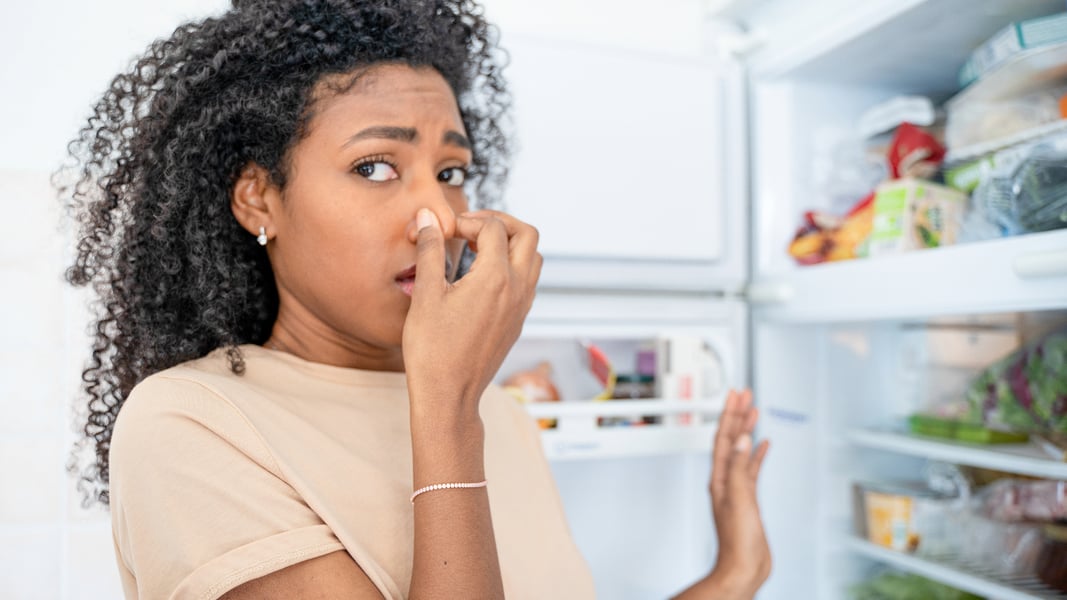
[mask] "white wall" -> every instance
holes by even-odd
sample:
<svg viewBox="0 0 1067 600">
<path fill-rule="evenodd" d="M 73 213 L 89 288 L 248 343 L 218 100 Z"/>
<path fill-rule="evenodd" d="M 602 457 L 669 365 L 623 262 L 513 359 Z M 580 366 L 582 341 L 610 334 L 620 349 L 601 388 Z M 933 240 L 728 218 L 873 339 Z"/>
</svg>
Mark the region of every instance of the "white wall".
<svg viewBox="0 0 1067 600">
<path fill-rule="evenodd" d="M 183 18 L 217 11 L 226 4 L 223 0 L 188 0 L 160 3 L 125 0 L 90 2 L 63 0 L 56 2 L 7 2 L 0 24 L 0 133 L 0 285 L 3 295 L 0 317 L 0 441 L 0 599 L 111 599 L 121 597 L 107 512 L 83 510 L 64 466 L 74 437 L 70 403 L 76 397 L 81 364 L 86 354 L 84 297 L 62 283 L 62 273 L 69 251 L 69 236 L 60 230 L 58 202 L 48 183 L 48 176 L 64 159 L 66 142 L 75 134 L 96 96 L 104 90 L 110 78 L 153 39 L 170 32 Z"/>
<path fill-rule="evenodd" d="M 86 599 L 120 597 L 107 513 L 83 510 L 64 467 L 74 435 L 69 403 L 77 396 L 81 363 L 87 355 L 85 297 L 62 283 L 62 272 L 70 252 L 70 235 L 59 228 L 60 213 L 47 176 L 65 159 L 65 146 L 88 114 L 92 101 L 104 90 L 110 78 L 153 39 L 165 35 L 186 18 L 214 13 L 227 6 L 225 0 L 174 0 L 162 3 L 139 0 L 59 0 L 52 2 L 6 2 L 0 30 L 0 132 L 0 289 L 4 294 L 0 318 L 0 466 L 0 599 Z M 677 54 L 698 54 L 701 49 L 700 0 L 661 0 L 652 11 L 645 0 L 488 0 L 490 17 L 498 20 L 505 35 L 515 32 Z"/>
</svg>

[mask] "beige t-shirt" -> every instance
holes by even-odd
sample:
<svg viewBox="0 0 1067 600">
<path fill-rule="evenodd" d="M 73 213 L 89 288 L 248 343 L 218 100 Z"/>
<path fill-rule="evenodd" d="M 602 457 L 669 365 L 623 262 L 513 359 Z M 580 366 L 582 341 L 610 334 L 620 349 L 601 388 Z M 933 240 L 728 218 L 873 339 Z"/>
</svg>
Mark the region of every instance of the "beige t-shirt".
<svg viewBox="0 0 1067 600">
<path fill-rule="evenodd" d="M 355 370 L 308 362 L 288 354 L 245 345 L 246 372 L 240 376 L 231 373 L 223 350 L 153 375 L 133 389 L 116 422 L 110 452 L 110 494 L 114 540 L 124 589 L 128 598 L 216 599 L 240 584 L 297 563 L 344 548 L 387 599 L 407 597 L 413 553 L 412 466 L 408 400 L 404 374 Z M 508 599 L 593 598 L 592 578 L 569 534 L 561 504 L 534 425 L 520 405 L 499 388 L 491 387 L 482 398 L 481 413 L 486 430 L 485 464 L 492 517 L 504 587 Z"/>
</svg>

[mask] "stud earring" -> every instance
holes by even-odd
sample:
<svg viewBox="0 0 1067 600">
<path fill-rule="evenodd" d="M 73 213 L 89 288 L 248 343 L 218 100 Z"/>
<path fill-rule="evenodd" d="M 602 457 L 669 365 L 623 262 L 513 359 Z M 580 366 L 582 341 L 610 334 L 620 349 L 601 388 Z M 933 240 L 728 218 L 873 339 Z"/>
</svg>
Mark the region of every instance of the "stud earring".
<svg viewBox="0 0 1067 600">
<path fill-rule="evenodd" d="M 264 227 L 259 227 L 259 234 L 256 239 L 260 246 L 267 246 L 268 240 L 265 229 Z"/>
</svg>

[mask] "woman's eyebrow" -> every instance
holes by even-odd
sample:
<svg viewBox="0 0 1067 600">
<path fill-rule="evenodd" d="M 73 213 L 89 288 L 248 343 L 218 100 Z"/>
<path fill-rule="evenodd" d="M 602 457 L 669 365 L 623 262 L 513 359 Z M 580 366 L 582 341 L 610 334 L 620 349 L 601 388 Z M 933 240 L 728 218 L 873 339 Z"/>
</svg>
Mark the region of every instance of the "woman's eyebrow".
<svg viewBox="0 0 1067 600">
<path fill-rule="evenodd" d="M 471 144 L 468 138 L 464 135 L 456 131 L 450 130 L 443 135 L 443 143 L 458 146 L 465 149 L 471 149 Z"/>
<path fill-rule="evenodd" d="M 418 134 L 415 128 L 410 128 L 391 126 L 373 126 L 362 130 L 349 138 L 342 146 L 342 149 L 358 141 L 371 138 L 396 140 L 410 143 L 416 141 Z"/>
</svg>

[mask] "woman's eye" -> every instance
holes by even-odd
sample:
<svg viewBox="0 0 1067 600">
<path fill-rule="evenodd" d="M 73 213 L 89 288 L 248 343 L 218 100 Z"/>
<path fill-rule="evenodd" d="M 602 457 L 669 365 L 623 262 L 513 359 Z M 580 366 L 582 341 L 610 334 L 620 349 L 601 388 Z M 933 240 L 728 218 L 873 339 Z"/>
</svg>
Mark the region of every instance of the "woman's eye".
<svg viewBox="0 0 1067 600">
<path fill-rule="evenodd" d="M 389 163 L 378 161 L 363 162 L 355 167 L 355 172 L 369 180 L 377 182 L 382 182 L 398 178 L 398 175 L 393 167 Z"/>
<path fill-rule="evenodd" d="M 466 176 L 466 171 L 461 168 L 450 168 L 442 171 L 438 176 L 438 180 L 452 186 L 461 186 L 464 184 Z"/>
</svg>

